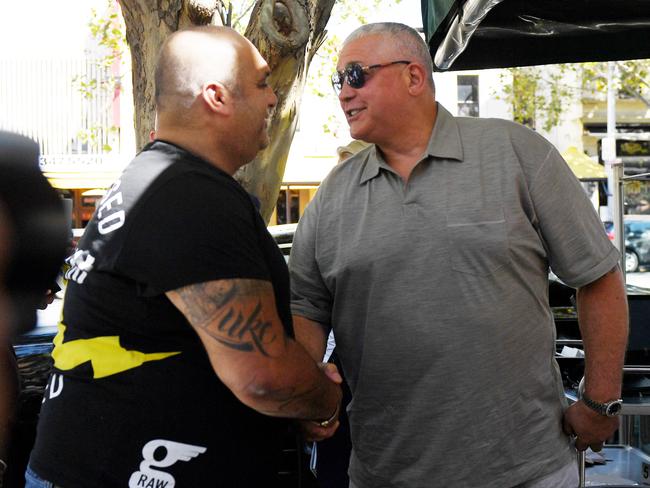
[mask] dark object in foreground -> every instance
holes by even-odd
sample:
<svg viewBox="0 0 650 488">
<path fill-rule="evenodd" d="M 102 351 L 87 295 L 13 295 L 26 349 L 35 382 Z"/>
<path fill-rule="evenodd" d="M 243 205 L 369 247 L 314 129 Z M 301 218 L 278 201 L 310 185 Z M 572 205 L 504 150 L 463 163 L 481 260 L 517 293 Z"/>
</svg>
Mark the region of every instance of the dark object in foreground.
<svg viewBox="0 0 650 488">
<path fill-rule="evenodd" d="M 10 298 L 14 321 L 13 327 L 18 332 L 23 332 L 33 327 L 36 321 L 36 309 L 42 301 L 46 291 L 54 281 L 65 256 L 69 229 L 61 200 L 43 175 L 38 165 L 39 149 L 35 142 L 25 137 L 12 133 L 0 131 L 0 201 L 4 205 L 10 221 L 10 243 L 7 275 L 5 285 Z"/>
</svg>

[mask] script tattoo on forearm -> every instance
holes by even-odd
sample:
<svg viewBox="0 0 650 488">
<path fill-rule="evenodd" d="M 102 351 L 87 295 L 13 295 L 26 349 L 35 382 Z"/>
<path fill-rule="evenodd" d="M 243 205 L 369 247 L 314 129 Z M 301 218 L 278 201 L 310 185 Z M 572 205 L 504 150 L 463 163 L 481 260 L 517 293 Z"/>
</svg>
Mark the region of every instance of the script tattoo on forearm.
<svg viewBox="0 0 650 488">
<path fill-rule="evenodd" d="M 203 329 L 212 337 L 220 343 L 230 348 L 246 352 L 258 351 L 264 355 L 269 356 L 268 346 L 277 339 L 277 335 L 273 330 L 272 323 L 261 316 L 262 303 L 259 297 L 263 289 L 263 285 L 252 280 L 226 280 L 222 281 L 202 283 L 188 286 L 174 292 L 181 302 L 180 308 L 192 324 Z"/>
<path fill-rule="evenodd" d="M 261 308 L 261 303 L 258 302 L 254 310 L 246 317 L 242 315 L 241 311 L 236 311 L 234 307 L 229 308 L 226 314 L 218 322 L 216 329 L 219 333 L 215 335 L 215 327 L 211 326 L 206 329 L 216 340 L 229 347 L 244 351 L 253 351 L 255 348 L 263 354 L 268 356 L 265 346 L 275 339 L 275 334 L 267 335 L 272 326 L 271 322 L 260 319 L 259 315 Z"/>
</svg>

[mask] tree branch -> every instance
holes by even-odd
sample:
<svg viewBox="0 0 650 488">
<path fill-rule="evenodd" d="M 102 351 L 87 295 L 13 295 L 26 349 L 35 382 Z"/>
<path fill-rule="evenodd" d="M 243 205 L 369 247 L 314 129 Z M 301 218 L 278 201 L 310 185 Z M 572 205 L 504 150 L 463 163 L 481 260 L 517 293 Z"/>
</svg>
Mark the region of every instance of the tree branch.
<svg viewBox="0 0 650 488">
<path fill-rule="evenodd" d="M 627 86 L 623 86 L 621 89 L 632 97 L 640 101 L 650 108 L 650 99 L 647 98 L 642 95 L 639 91 L 631 89 L 631 88 Z"/>
<path fill-rule="evenodd" d="M 269 43 L 279 50 L 282 55 L 302 49 L 306 45 L 309 40 L 311 27 L 305 6 L 297 0 L 264 0 L 261 6 L 260 12 L 259 25 L 261 30 L 265 35 Z"/>
<path fill-rule="evenodd" d="M 219 5 L 219 0 L 186 0 L 185 5 L 188 17 L 191 23 L 195 25 L 207 25 L 211 23 L 214 14 L 217 10 Z"/>
<path fill-rule="evenodd" d="M 249 3 L 249 4 L 239 16 L 232 26 L 234 28 L 240 25 L 240 22 L 246 15 L 255 5 L 255 1 L 253 0 Z"/>
</svg>

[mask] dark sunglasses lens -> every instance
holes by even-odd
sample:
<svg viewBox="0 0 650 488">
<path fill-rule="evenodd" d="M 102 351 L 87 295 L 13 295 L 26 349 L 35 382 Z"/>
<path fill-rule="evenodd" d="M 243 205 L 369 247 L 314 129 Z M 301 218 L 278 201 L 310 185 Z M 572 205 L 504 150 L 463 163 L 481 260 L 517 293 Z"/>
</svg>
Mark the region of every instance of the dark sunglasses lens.
<svg viewBox="0 0 650 488">
<path fill-rule="evenodd" d="M 337 94 L 341 91 L 345 76 L 345 74 L 341 72 L 334 72 L 331 77 L 331 81 L 333 89 L 334 89 Z"/>
<path fill-rule="evenodd" d="M 346 69 L 347 79 L 348 83 L 351 87 L 356 89 L 360 88 L 364 85 L 365 81 L 363 69 L 359 64 L 353 64 Z"/>
</svg>

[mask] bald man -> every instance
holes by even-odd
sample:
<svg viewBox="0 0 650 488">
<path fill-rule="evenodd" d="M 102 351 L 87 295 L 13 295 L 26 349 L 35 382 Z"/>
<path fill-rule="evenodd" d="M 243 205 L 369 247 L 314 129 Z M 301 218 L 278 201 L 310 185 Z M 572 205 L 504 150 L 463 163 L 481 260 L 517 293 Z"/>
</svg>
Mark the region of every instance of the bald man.
<svg viewBox="0 0 650 488">
<path fill-rule="evenodd" d="M 156 487 L 278 487 L 278 456 L 287 418 L 302 419 L 315 437 L 329 435 L 336 426 L 341 393 L 336 373 L 321 368 L 294 339 L 289 306 L 289 276 L 283 259 L 251 199 L 231 176 L 268 144 L 267 125 L 277 100 L 268 82 L 270 68 L 250 42 L 229 28 L 205 27 L 175 33 L 162 47 L 156 71 L 157 139 L 144 148 L 102 199 L 71 260 L 64 309 L 53 353 L 54 367 L 42 409 L 36 445 L 26 475 L 28 487 L 61 486 L 65 488 Z"/>
<path fill-rule="evenodd" d="M 297 337 L 307 345 L 315 358 L 322 357 L 328 330 L 335 331 L 337 351 L 353 397 L 348 410 L 352 443 L 349 471 L 351 488 L 575 488 L 577 482 L 576 456 L 569 436 L 574 434 L 577 449 L 598 448 L 616 429 L 627 328 L 626 298 L 616 252 L 578 181 L 552 145 L 529 129 L 505 120 L 455 117 L 436 102 L 429 49 L 416 31 L 402 24 L 384 23 L 361 26 L 345 40 L 332 81 L 353 137 L 373 144 L 333 169 L 306 210 L 297 229 L 291 254 L 292 302 Z M 567 408 L 555 354 L 554 325 L 548 299 L 548 268 L 577 290 L 577 303 L 587 362 L 585 398 Z"/>
</svg>

